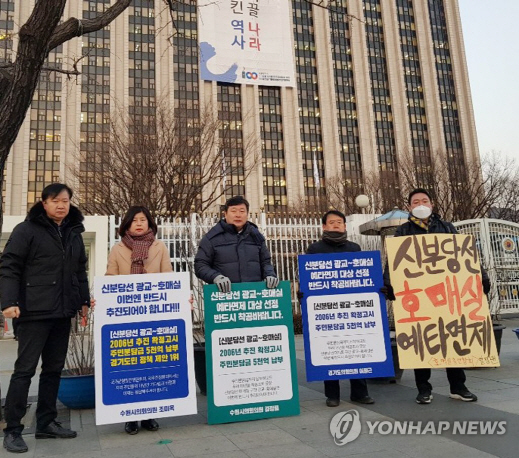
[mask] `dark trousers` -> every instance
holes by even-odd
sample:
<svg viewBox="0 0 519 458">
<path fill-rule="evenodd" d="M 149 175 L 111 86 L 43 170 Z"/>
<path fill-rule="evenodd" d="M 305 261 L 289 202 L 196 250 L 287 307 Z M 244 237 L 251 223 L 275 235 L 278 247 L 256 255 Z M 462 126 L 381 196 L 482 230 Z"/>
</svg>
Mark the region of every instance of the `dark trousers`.
<svg viewBox="0 0 519 458">
<path fill-rule="evenodd" d="M 458 391 L 466 389 L 465 385 L 466 377 L 463 368 L 447 368 L 446 370 L 448 379 L 450 386 L 451 392 Z M 416 386 L 420 392 L 428 392 L 432 391 L 432 386 L 429 382 L 431 375 L 431 369 L 414 369 Z"/>
<path fill-rule="evenodd" d="M 13 318 L 12 320 L 12 324 L 13 334 L 16 339 L 18 336 L 18 324 L 19 318 Z"/>
<path fill-rule="evenodd" d="M 350 398 L 355 399 L 359 399 L 368 396 L 367 383 L 365 379 L 350 379 Z M 336 399 L 340 399 L 340 380 L 328 380 L 324 381 L 325 395 L 327 398 Z"/>
<path fill-rule="evenodd" d="M 23 431 L 24 426 L 21 421 L 25 414 L 31 380 L 35 373 L 40 356 L 42 360 L 41 372 L 39 380 L 38 399 L 36 414 L 37 428 L 43 428 L 58 417 L 56 405 L 61 373 L 65 362 L 68 346 L 71 324 L 70 318 L 35 321 L 18 322 L 18 353 L 6 398 L 5 407 L 5 420 L 8 426 L 3 430 L 6 434 L 11 431 Z"/>
</svg>

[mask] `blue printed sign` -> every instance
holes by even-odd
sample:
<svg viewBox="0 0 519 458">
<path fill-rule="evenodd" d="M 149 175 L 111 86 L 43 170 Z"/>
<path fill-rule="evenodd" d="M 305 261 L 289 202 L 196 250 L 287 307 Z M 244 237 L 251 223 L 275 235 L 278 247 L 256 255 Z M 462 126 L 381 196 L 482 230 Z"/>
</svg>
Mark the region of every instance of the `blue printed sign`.
<svg viewBox="0 0 519 458">
<path fill-rule="evenodd" d="M 188 385 L 186 339 L 185 322 L 181 320 L 167 320 L 142 323 L 135 323 L 108 325 L 102 327 L 103 404 L 109 405 L 186 397 L 188 393 Z M 129 378 L 135 381 L 130 384 L 126 383 Z"/>
<path fill-rule="evenodd" d="M 95 315 L 96 369 L 96 425 L 163 417 L 193 414 L 197 412 L 194 375 L 193 348 L 190 296 L 190 282 L 188 273 L 164 273 L 154 274 L 95 277 L 96 310 Z"/>
<path fill-rule="evenodd" d="M 303 294 L 302 312 L 307 381 L 312 381 L 357 378 L 393 377 L 394 373 L 385 300 L 379 291 L 383 284 L 380 253 L 376 252 L 351 252 L 327 254 L 299 255 L 300 290 Z"/>
</svg>

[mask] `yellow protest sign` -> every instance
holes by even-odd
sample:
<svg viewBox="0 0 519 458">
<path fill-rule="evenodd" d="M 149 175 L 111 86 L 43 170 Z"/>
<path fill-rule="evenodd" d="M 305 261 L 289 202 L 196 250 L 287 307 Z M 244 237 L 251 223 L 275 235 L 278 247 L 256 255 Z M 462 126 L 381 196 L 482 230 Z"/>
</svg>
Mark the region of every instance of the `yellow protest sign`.
<svg viewBox="0 0 519 458">
<path fill-rule="evenodd" d="M 386 240 L 389 271 L 396 298 L 393 304 L 397 343 L 400 365 L 402 369 L 456 367 L 497 367 L 499 363 L 487 299 L 482 287 L 481 269 L 474 237 L 469 235 L 445 234 L 429 234 L 413 236 L 399 237 Z"/>
</svg>

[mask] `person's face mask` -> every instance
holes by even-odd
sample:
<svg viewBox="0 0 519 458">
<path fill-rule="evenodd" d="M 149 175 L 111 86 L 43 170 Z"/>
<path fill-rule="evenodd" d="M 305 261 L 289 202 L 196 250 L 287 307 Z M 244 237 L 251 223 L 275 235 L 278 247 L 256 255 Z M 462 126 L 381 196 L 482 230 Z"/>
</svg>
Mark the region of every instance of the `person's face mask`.
<svg viewBox="0 0 519 458">
<path fill-rule="evenodd" d="M 413 208 L 411 212 L 414 217 L 421 219 L 425 219 L 429 218 L 432 213 L 432 209 L 429 207 L 424 205 L 420 205 L 414 208 Z"/>
</svg>

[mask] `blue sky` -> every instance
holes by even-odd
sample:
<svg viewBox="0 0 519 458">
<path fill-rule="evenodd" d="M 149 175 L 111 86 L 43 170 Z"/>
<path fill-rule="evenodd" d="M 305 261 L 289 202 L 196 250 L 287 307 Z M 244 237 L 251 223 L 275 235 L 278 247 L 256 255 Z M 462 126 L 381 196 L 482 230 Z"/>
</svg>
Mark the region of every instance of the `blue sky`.
<svg viewBox="0 0 519 458">
<path fill-rule="evenodd" d="M 519 161 L 519 0 L 459 0 L 460 9 L 476 124 L 481 155 L 491 151 L 499 152 Z"/>
</svg>

